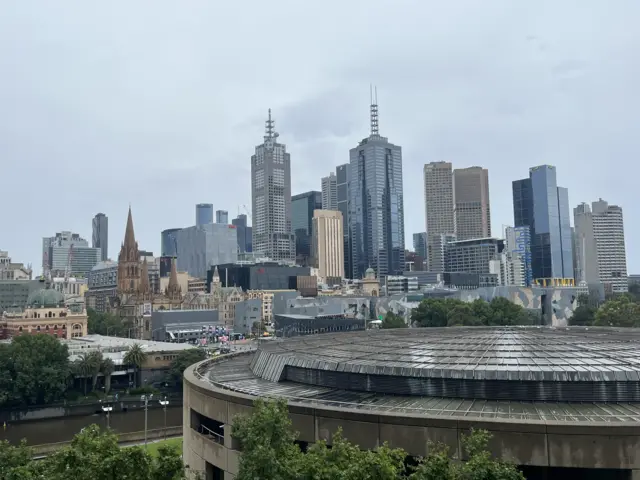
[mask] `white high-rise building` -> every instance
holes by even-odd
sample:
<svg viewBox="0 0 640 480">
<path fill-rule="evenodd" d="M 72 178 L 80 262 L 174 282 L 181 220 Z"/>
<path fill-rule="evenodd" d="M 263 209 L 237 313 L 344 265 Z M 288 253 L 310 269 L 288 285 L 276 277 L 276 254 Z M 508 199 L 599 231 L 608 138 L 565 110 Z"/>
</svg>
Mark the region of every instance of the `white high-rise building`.
<svg viewBox="0 0 640 480">
<path fill-rule="evenodd" d="M 338 210 L 338 203 L 337 180 L 335 173 L 331 172 L 329 176 L 321 178 L 322 206 L 322 210 L 330 210 L 334 211 Z"/>
<path fill-rule="evenodd" d="M 614 292 L 628 292 L 628 287 L 624 230 L 623 213 L 621 207 L 609 204 L 601 198 L 590 206 L 584 202 L 574 209 L 575 241 L 579 280 L 588 284 L 601 283 L 605 285 Z"/>
<path fill-rule="evenodd" d="M 292 229 L 291 183 L 290 155 L 286 151 L 286 145 L 277 142 L 278 136 L 274 129 L 274 122 L 271 118 L 271 109 L 266 122 L 266 131 L 263 144 L 256 146 L 255 153 L 251 158 L 252 206 L 252 216 L 253 228 L 252 232 L 253 250 L 258 256 L 265 257 L 275 261 L 294 262 L 296 257 L 295 246 L 295 239 Z"/>
</svg>

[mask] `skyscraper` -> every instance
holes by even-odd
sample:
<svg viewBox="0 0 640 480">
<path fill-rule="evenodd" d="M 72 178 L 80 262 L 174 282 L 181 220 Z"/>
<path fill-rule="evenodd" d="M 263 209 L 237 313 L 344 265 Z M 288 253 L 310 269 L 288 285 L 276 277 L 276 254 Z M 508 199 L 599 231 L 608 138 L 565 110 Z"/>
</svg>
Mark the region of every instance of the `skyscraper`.
<svg viewBox="0 0 640 480">
<path fill-rule="evenodd" d="M 181 228 L 172 228 L 161 231 L 161 256 L 173 257 L 177 257 L 177 232 L 181 230 Z"/>
<path fill-rule="evenodd" d="M 573 250 L 567 188 L 557 187 L 556 171 L 555 167 L 547 165 L 530 168 L 529 178 L 515 181 L 512 185 L 513 193 L 514 227 L 529 226 L 531 235 L 532 272 L 534 281 L 542 285 L 570 285 L 574 283 Z"/>
<path fill-rule="evenodd" d="M 196 204 L 196 226 L 200 226 L 209 224 L 213 223 L 213 204 L 206 204 Z"/>
<path fill-rule="evenodd" d="M 413 248 L 416 254 L 426 260 L 427 256 L 427 236 L 426 232 L 422 232 L 418 233 L 413 233 Z"/>
<path fill-rule="evenodd" d="M 253 251 L 275 261 L 295 261 L 295 239 L 292 231 L 291 210 L 291 179 L 290 156 L 286 151 L 286 145 L 277 142 L 278 136 L 274 129 L 274 122 L 271 117 L 270 108 L 266 125 L 266 132 L 263 143 L 255 147 L 255 153 L 251 158 L 252 204 L 253 239 Z"/>
<path fill-rule="evenodd" d="M 425 220 L 427 239 L 427 264 L 428 270 L 433 271 L 444 267 L 443 263 L 439 260 L 443 254 L 441 250 L 443 236 L 449 237 L 455 234 L 454 213 L 454 201 L 452 163 L 447 162 L 431 162 L 423 167 L 424 183 L 425 211 Z"/>
<path fill-rule="evenodd" d="M 302 266 L 310 266 L 311 255 L 312 230 L 314 211 L 322 208 L 322 194 L 318 191 L 311 191 L 293 196 L 291 201 L 292 209 L 292 228 L 295 236 L 296 258 L 296 262 Z"/>
<path fill-rule="evenodd" d="M 529 226 L 522 226 L 518 227 L 507 227 L 505 230 L 505 249 L 507 254 L 512 258 L 518 257 L 522 270 L 522 275 L 525 286 L 531 286 L 533 280 L 533 276 L 531 262 L 531 236 Z"/>
<path fill-rule="evenodd" d="M 338 210 L 337 178 L 335 173 L 331 172 L 329 176 L 321 178 L 322 204 L 322 210 Z"/>
<path fill-rule="evenodd" d="M 378 110 L 377 99 L 372 95 L 370 110 L 371 131 L 369 136 L 361 141 L 358 146 L 350 150 L 349 183 L 349 224 L 351 243 L 351 278 L 362 278 L 369 266 L 376 271 L 378 278 L 402 274 L 405 262 L 404 239 L 404 211 L 403 200 L 402 155 L 401 147 L 390 143 L 387 138 L 380 136 L 378 126 Z"/>
<path fill-rule="evenodd" d="M 229 224 L 228 217 L 228 211 L 222 210 L 217 210 L 216 213 L 216 223 L 223 224 Z"/>
<path fill-rule="evenodd" d="M 247 215 L 243 214 L 239 214 L 238 217 L 232 220 L 232 225 L 236 226 L 238 246 L 238 252 L 239 254 L 252 252 L 252 227 L 247 225 Z"/>
<path fill-rule="evenodd" d="M 102 213 L 97 213 L 92 221 L 92 248 L 101 248 L 101 260 L 105 262 L 108 258 L 108 217 Z"/>
<path fill-rule="evenodd" d="M 488 170 L 480 167 L 471 167 L 462 169 L 454 169 L 453 175 L 454 219 L 455 234 L 458 240 L 485 238 L 491 237 L 491 224 L 489 190 Z"/>
<path fill-rule="evenodd" d="M 343 225 L 342 215 L 339 211 L 323 210 L 314 210 L 313 220 L 312 237 L 312 250 L 313 266 L 318 268 L 318 276 L 326 283 L 328 278 L 340 279 L 344 277 L 344 253 L 343 248 L 344 244 Z"/>
<path fill-rule="evenodd" d="M 350 238 L 349 229 L 349 211 L 348 207 L 349 201 L 349 172 L 350 164 L 347 163 L 336 167 L 337 210 L 342 213 L 343 223 L 344 245 L 344 273 L 346 278 L 352 278 Z"/>
<path fill-rule="evenodd" d="M 43 237 L 43 273 L 50 273 L 52 277 L 69 275 L 73 277 L 80 276 L 85 278 L 91 269 L 101 261 L 101 249 L 97 248 L 89 247 L 88 241 L 80 236 L 79 234 L 68 231 L 57 232 L 54 237 Z"/>
<path fill-rule="evenodd" d="M 589 284 L 600 283 L 610 286 L 612 292 L 628 292 L 628 287 L 623 215 L 622 210 L 619 206 L 610 205 L 605 201 L 601 199 L 592 203 L 592 209 L 588 204 L 583 203 L 574 209 L 575 239 L 578 278 L 576 280 L 585 282 Z"/>
</svg>

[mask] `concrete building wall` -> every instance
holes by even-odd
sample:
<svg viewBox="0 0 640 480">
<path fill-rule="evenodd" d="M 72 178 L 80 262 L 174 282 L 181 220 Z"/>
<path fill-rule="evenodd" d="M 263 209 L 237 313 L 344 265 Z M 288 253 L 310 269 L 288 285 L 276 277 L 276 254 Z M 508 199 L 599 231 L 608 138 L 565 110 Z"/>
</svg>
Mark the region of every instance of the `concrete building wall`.
<svg viewBox="0 0 640 480">
<path fill-rule="evenodd" d="M 441 443 L 449 447 L 451 455 L 462 458 L 461 439 L 473 429 L 485 429 L 493 435 L 488 447 L 493 455 L 521 466 L 553 468 L 628 469 L 631 480 L 640 478 L 640 432 L 635 424 L 623 422 L 602 422 L 587 424 L 568 421 L 547 421 L 436 417 L 407 413 L 393 413 L 375 410 L 353 410 L 346 403 L 343 407 L 310 405 L 289 400 L 288 408 L 293 430 L 299 433 L 298 440 L 310 443 L 324 440 L 331 444 L 339 427 L 346 439 L 364 449 L 373 449 L 387 442 L 391 448 L 403 448 L 409 455 L 422 456 L 429 454 L 429 443 Z M 232 437 L 232 428 L 224 428 L 224 435 L 216 436 L 198 432 L 199 418 L 204 417 L 229 427 L 236 417 L 251 414 L 255 397 L 217 388 L 203 380 L 197 365 L 186 369 L 183 398 L 183 458 L 193 471 L 206 472 L 208 464 L 224 471 L 224 478 L 232 478 L 238 474 L 240 454 L 239 445 Z"/>
<path fill-rule="evenodd" d="M 176 232 L 177 248 L 177 270 L 184 271 L 196 278 L 207 278 L 207 271 L 211 266 L 236 262 L 238 253 L 237 234 L 235 226 L 210 223 L 205 225 L 188 227 Z"/>
</svg>

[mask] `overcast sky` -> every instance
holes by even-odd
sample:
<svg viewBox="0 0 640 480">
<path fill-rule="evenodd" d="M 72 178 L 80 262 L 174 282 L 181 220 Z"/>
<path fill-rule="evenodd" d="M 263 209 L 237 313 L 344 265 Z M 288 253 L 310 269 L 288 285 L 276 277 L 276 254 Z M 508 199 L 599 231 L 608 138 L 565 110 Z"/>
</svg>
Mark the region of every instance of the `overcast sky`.
<svg viewBox="0 0 640 480">
<path fill-rule="evenodd" d="M 624 207 L 629 273 L 640 273 L 639 179 L 640 127 L 640 35 L 640 1 L 452 1 L 409 0 L 239 1 L 172 1 L 4 0 L 0 4 L 0 247 L 17 261 L 31 262 L 41 271 L 41 238 L 67 229 L 90 239 L 92 215 L 102 211 L 109 216 L 109 256 L 116 258 L 123 237 L 128 205 L 132 206 L 139 248 L 159 253 L 161 229 L 193 225 L 196 203 L 207 202 L 235 217 L 242 205 L 250 206 L 250 156 L 262 139 L 267 108 L 272 108 L 277 130 L 291 155 L 293 194 L 320 188 L 320 178 L 348 159 L 348 150 L 368 134 L 369 83 L 378 84 L 381 134 L 403 147 L 406 246 L 411 246 L 413 232 L 425 231 L 422 168 L 426 162 L 448 160 L 459 168 L 478 165 L 489 169 L 493 232 L 513 222 L 511 181 L 526 177 L 531 166 L 547 163 L 557 167 L 559 185 L 568 187 L 571 206 L 601 198 Z"/>
</svg>

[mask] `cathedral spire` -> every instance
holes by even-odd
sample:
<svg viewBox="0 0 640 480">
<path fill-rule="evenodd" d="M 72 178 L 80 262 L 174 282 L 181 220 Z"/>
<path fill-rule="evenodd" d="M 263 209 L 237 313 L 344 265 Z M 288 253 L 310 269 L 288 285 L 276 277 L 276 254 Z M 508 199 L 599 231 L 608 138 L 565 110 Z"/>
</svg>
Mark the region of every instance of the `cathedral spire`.
<svg viewBox="0 0 640 480">
<path fill-rule="evenodd" d="M 176 262 L 175 258 L 172 258 L 171 263 L 171 268 L 169 280 L 168 285 L 165 291 L 165 295 L 170 299 L 176 301 L 181 299 L 182 295 L 181 288 L 178 283 Z"/>
<path fill-rule="evenodd" d="M 132 216 L 131 207 L 129 206 L 127 222 L 125 231 L 124 246 L 128 248 L 134 247 L 136 243 L 135 238 L 133 223 Z"/>
</svg>

